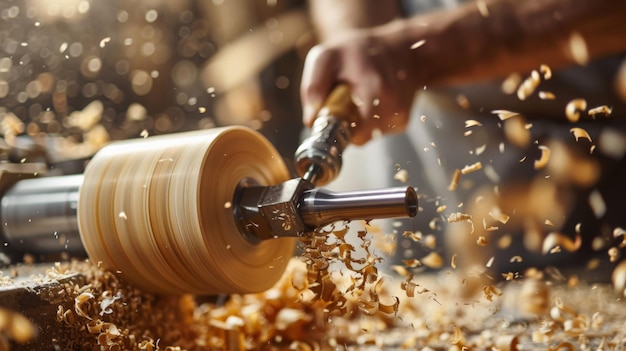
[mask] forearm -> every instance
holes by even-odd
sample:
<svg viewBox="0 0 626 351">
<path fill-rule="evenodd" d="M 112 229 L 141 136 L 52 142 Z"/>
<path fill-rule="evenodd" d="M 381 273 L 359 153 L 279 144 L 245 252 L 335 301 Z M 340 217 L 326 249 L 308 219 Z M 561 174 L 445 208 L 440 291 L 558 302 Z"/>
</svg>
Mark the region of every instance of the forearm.
<svg viewBox="0 0 626 351">
<path fill-rule="evenodd" d="M 331 37 L 352 29 L 366 28 L 381 25 L 389 22 L 399 16 L 400 10 L 397 1 L 393 0 L 309 0 L 309 7 L 313 24 L 320 40 L 323 41 Z"/>
<path fill-rule="evenodd" d="M 546 64 L 554 68 L 579 63 L 572 51 L 581 50 L 591 58 L 619 52 L 626 50 L 626 1 L 596 0 L 545 0 L 529 1 L 507 0 L 486 0 L 488 15 L 481 13 L 474 2 L 452 10 L 415 17 L 405 21 L 404 25 L 391 24 L 387 30 L 404 31 L 397 37 L 404 37 L 405 43 L 399 44 L 408 47 L 425 35 L 424 45 L 410 51 L 411 62 L 432 67 L 418 67 L 419 70 L 429 70 L 428 77 L 419 77 L 431 85 L 461 83 L 502 77 L 516 71 L 523 72 L 536 68 L 541 64 Z M 577 32 L 584 40 L 584 47 L 572 47 L 570 38 Z"/>
</svg>

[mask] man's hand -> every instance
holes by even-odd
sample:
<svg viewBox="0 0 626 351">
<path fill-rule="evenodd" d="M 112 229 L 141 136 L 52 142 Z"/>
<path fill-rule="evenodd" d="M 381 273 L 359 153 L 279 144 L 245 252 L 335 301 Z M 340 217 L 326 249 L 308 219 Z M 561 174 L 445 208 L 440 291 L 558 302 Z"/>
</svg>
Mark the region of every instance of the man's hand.
<svg viewBox="0 0 626 351">
<path fill-rule="evenodd" d="M 402 131 L 407 123 L 409 111 L 415 90 L 415 80 L 408 80 L 407 64 L 410 47 L 400 48 L 394 47 L 394 40 L 377 28 L 370 28 L 351 31 L 314 47 L 307 56 L 302 77 L 301 94 L 304 124 L 311 126 L 321 105 L 333 87 L 340 82 L 346 83 L 351 86 L 353 102 L 357 105 L 361 118 L 355 129 L 352 143 L 359 145 L 371 140 L 372 132 L 377 129 L 384 133 Z"/>
</svg>

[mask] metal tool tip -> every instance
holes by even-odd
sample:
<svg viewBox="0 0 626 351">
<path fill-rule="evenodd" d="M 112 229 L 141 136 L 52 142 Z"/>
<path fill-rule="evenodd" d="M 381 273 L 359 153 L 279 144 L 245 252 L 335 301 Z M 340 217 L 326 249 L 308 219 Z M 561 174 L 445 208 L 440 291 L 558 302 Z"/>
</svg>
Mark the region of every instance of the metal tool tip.
<svg viewBox="0 0 626 351">
<path fill-rule="evenodd" d="M 417 191 L 412 187 L 407 187 L 406 191 L 405 202 L 407 213 L 409 217 L 414 217 L 417 215 L 418 211 L 418 198 Z"/>
</svg>

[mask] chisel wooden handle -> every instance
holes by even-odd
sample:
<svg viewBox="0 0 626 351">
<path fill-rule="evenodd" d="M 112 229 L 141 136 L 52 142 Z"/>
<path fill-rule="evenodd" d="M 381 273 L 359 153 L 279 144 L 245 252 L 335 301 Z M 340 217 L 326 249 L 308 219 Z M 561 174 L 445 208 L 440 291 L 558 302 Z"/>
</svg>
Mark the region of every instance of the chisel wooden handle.
<svg viewBox="0 0 626 351">
<path fill-rule="evenodd" d="M 353 129 L 358 127 L 359 114 L 357 108 L 352 99 L 350 87 L 346 84 L 338 84 L 331 92 L 319 111 L 317 115 L 311 130 L 311 135 L 302 142 L 295 153 L 296 171 L 306 180 L 318 186 L 326 184 L 334 179 L 338 174 L 341 168 L 343 151 L 350 142 Z"/>
</svg>

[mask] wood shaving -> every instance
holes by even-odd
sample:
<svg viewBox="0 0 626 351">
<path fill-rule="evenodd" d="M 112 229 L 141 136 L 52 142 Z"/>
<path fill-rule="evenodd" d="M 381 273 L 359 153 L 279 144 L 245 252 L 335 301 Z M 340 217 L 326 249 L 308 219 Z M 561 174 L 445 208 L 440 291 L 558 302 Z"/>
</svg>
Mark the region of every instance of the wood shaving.
<svg viewBox="0 0 626 351">
<path fill-rule="evenodd" d="M 503 128 L 506 139 L 513 145 L 518 147 L 523 148 L 529 145 L 531 138 L 531 133 L 527 127 L 526 118 L 520 115 L 515 116 L 515 118 L 509 118 L 505 120 L 503 124 Z"/>
<path fill-rule="evenodd" d="M 427 40 L 423 39 L 412 44 L 410 48 L 412 50 L 416 49 L 422 46 L 427 42 L 425 41 Z"/>
<path fill-rule="evenodd" d="M 546 64 L 542 64 L 539 68 L 539 72 L 543 75 L 543 79 L 546 80 L 548 80 L 552 78 L 552 72 L 551 68 L 547 65 Z"/>
<path fill-rule="evenodd" d="M 495 110 L 491 111 L 492 114 L 496 114 L 501 121 L 503 121 L 516 116 L 519 116 L 520 114 L 516 112 L 505 110 Z"/>
<path fill-rule="evenodd" d="M 586 65 L 589 61 L 589 54 L 586 41 L 581 34 L 577 32 L 573 32 L 569 37 L 568 46 L 569 52 L 571 56 L 575 63 L 582 66 Z"/>
<path fill-rule="evenodd" d="M 494 297 L 501 296 L 502 296 L 502 291 L 492 285 L 487 285 L 483 287 L 483 289 L 484 297 L 489 301 L 493 301 Z"/>
<path fill-rule="evenodd" d="M 422 264 L 430 268 L 440 268 L 443 266 L 444 262 L 442 258 L 439 254 L 435 252 L 431 252 L 420 260 Z"/>
<path fill-rule="evenodd" d="M 595 190 L 590 193 L 588 200 L 592 210 L 596 218 L 601 218 L 606 214 L 607 208 L 606 204 L 602 195 L 598 190 Z"/>
<path fill-rule="evenodd" d="M 546 91 L 539 91 L 538 94 L 539 98 L 543 100 L 552 100 L 556 99 L 556 97 L 552 92 Z"/>
<path fill-rule="evenodd" d="M 602 115 L 607 116 L 611 115 L 612 111 L 612 108 L 606 105 L 601 105 L 603 106 L 600 106 L 589 109 L 588 114 L 593 117 L 597 115 Z"/>
<path fill-rule="evenodd" d="M 470 119 L 465 121 L 465 127 L 468 128 L 476 126 L 482 126 L 482 123 L 476 120 Z"/>
<path fill-rule="evenodd" d="M 616 227 L 615 229 L 614 227 L 613 234 L 612 232 L 614 238 L 620 238 L 622 239 L 622 243 L 620 243 L 620 247 L 622 247 L 626 246 L 626 230 L 620 227 Z"/>
<path fill-rule="evenodd" d="M 512 73 L 502 82 L 501 89 L 503 93 L 509 95 L 515 93 L 522 80 L 522 78 L 520 74 L 516 73 Z"/>
<path fill-rule="evenodd" d="M 458 187 L 460 177 L 462 173 L 460 169 L 455 169 L 452 179 L 448 188 L 449 191 L 455 191 Z"/>
<path fill-rule="evenodd" d="M 579 99 L 574 99 L 569 102 L 566 106 L 565 110 L 565 114 L 568 120 L 573 123 L 577 122 L 580 118 L 581 111 L 585 111 L 587 108 L 587 103 L 585 99 Z"/>
<path fill-rule="evenodd" d="M 616 292 L 622 296 L 626 298 L 626 260 L 622 260 L 614 269 L 611 277 L 613 286 Z"/>
<path fill-rule="evenodd" d="M 408 260 L 404 260 L 402 261 L 405 265 L 406 266 L 410 268 L 414 268 L 417 267 L 422 266 L 422 264 L 419 260 L 415 259 L 412 259 Z"/>
<path fill-rule="evenodd" d="M 545 254 L 558 252 L 562 248 L 569 252 L 573 252 L 577 251 L 580 247 L 582 243 L 582 239 L 580 235 L 577 235 L 573 240 L 567 236 L 556 232 L 552 232 L 547 235 L 543 242 L 542 248 L 542 252 Z M 556 247 L 560 248 L 554 251 Z"/>
<path fill-rule="evenodd" d="M 487 238 L 484 236 L 479 236 L 477 239 L 476 244 L 479 246 L 487 246 L 488 242 Z"/>
<path fill-rule="evenodd" d="M 500 223 L 505 224 L 509 221 L 510 217 L 507 214 L 503 213 L 499 207 L 495 207 L 490 211 L 489 212 L 489 216 L 495 220 L 499 221 Z"/>
<path fill-rule="evenodd" d="M 463 221 L 471 220 L 472 218 L 472 216 L 471 215 L 459 212 L 458 212 L 450 214 L 447 218 L 447 222 L 450 223 L 458 222 Z"/>
<path fill-rule="evenodd" d="M 418 242 L 422 240 L 422 236 L 421 232 L 404 231 L 402 235 L 406 238 L 410 238 L 412 240 L 416 242 Z"/>
<path fill-rule="evenodd" d="M 405 183 L 407 182 L 409 178 L 408 171 L 404 169 L 401 169 L 397 171 L 393 178 L 403 183 Z"/>
<path fill-rule="evenodd" d="M 524 100 L 531 96 L 539 85 L 541 81 L 540 75 L 538 71 L 533 70 L 529 76 L 520 85 L 517 90 L 517 96 L 519 100 Z"/>
<path fill-rule="evenodd" d="M 592 140 L 590 136 L 586 130 L 582 128 L 576 127 L 570 129 L 570 132 L 573 133 L 574 136 L 576 141 L 577 141 L 581 138 L 587 139 L 590 142 L 592 142 Z"/>
<path fill-rule="evenodd" d="M 482 167 L 482 163 L 480 162 L 475 162 L 474 164 L 468 165 L 467 165 L 461 169 L 461 174 L 465 175 L 476 171 L 481 169 Z"/>
<path fill-rule="evenodd" d="M 539 160 L 535 160 L 534 164 L 534 168 L 537 170 L 544 168 L 548 163 L 550 159 L 551 153 L 551 149 L 544 145 L 539 145 L 538 147 L 541 151 L 541 155 Z"/>
</svg>

